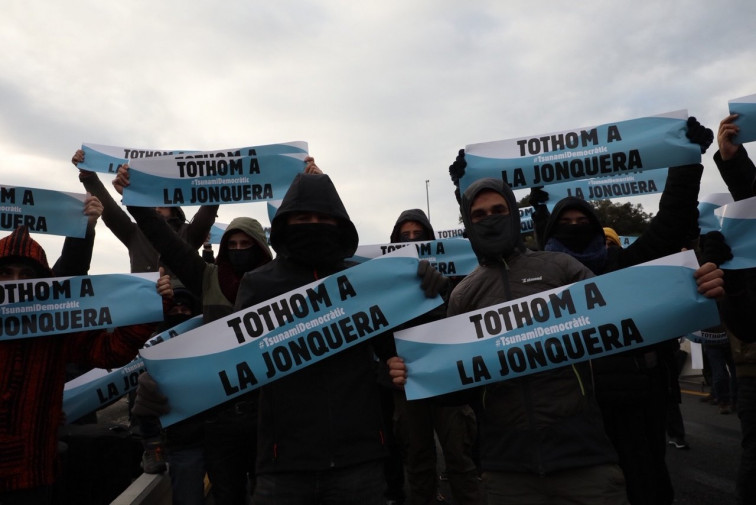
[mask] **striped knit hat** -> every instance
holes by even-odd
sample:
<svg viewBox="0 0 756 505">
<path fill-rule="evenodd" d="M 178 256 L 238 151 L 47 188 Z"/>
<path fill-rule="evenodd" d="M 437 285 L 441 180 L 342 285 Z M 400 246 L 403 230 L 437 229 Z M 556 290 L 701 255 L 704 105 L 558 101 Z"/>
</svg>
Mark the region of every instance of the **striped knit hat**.
<svg viewBox="0 0 756 505">
<path fill-rule="evenodd" d="M 30 236 L 26 226 L 21 226 L 15 230 L 9 235 L 0 240 L 0 263 L 5 263 L 11 261 L 20 261 L 32 264 L 39 274 L 46 276 L 51 276 L 52 272 L 50 268 L 43 248 L 35 241 Z"/>
</svg>

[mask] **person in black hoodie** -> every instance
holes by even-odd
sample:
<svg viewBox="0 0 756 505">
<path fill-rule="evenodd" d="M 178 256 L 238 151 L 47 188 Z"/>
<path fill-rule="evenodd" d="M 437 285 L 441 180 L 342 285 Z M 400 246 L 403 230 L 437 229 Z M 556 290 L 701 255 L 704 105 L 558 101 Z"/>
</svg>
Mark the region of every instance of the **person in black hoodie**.
<svg viewBox="0 0 756 505">
<path fill-rule="evenodd" d="M 374 348 L 369 341 L 349 348 L 262 387 L 259 398 L 257 477 L 254 499 L 256 505 L 316 502 L 326 505 L 336 503 L 384 504 L 383 460 L 386 455 L 375 371 Z M 343 270 L 351 266 L 344 260 L 353 256 L 358 244 L 358 234 L 330 178 L 322 174 L 299 174 L 294 179 L 271 223 L 270 242 L 277 255 L 273 261 L 244 275 L 236 300 L 235 311 L 243 309 Z M 424 281 L 437 285 L 434 296 L 443 284 L 441 274 L 430 268 Z"/>
</svg>

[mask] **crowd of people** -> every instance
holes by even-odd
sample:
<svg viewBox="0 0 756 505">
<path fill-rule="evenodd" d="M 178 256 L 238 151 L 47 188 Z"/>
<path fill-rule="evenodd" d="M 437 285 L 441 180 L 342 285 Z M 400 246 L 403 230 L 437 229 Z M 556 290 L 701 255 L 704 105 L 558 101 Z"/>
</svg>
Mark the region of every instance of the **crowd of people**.
<svg viewBox="0 0 756 505">
<path fill-rule="evenodd" d="M 144 442 L 143 471 L 170 474 L 174 504 L 204 504 L 204 479 L 207 474 L 215 504 L 431 504 L 439 501 L 439 479 L 447 479 L 454 503 L 461 505 L 535 503 L 671 504 L 675 496 L 665 461 L 668 429 L 679 400 L 676 396 L 678 334 L 666 342 L 422 400 L 409 400 L 403 389 L 413 371 L 397 353 L 392 332 L 539 293 L 693 248 L 701 265 L 694 275 L 698 292 L 717 301 L 734 377 L 726 389 L 720 377 L 713 379 L 720 409 L 736 409 L 742 425 L 742 456 L 737 482 L 738 503 L 756 503 L 756 431 L 756 354 L 754 270 L 724 272 L 718 266 L 733 257 L 725 236 L 715 231 L 699 236 L 697 207 L 703 167 L 699 164 L 670 168 L 657 213 L 645 233 L 626 249 L 620 246 L 617 231 L 604 227 L 591 204 L 572 196 L 561 200 L 548 212 L 548 187 L 530 191 L 538 247 L 525 248 L 514 193 L 503 179 L 483 178 L 458 191 L 467 164 L 462 150 L 450 169 L 466 235 L 480 264 L 467 276 L 446 278 L 426 261 L 418 262 L 417 285 L 426 297 L 443 300 L 438 308 L 225 403 L 164 428 L 159 420 L 172 406 L 149 371 L 142 374 L 130 408 L 133 429 Z M 79 177 L 88 194 L 82 210 L 89 218 L 85 238 L 66 238 L 60 259 L 51 269 L 44 251 L 23 226 L 0 240 L 0 282 L 87 274 L 99 217 L 127 248 L 132 273 L 160 272 L 156 288 L 163 298 L 165 320 L 121 328 L 0 341 L 0 505 L 52 504 L 56 479 L 58 428 L 66 421 L 61 402 L 67 364 L 101 368 L 125 366 L 151 336 L 199 314 L 206 324 L 352 267 L 359 235 L 331 180 L 308 156 L 271 221 L 269 240 L 258 221 L 241 215 L 228 224 L 215 256 L 197 252 L 207 240 L 218 206 L 202 206 L 189 224 L 180 207 L 120 207 L 95 173 L 81 170 Z M 733 143 L 735 115 L 721 121 L 715 162 L 735 201 L 756 196 L 756 169 L 743 146 Z M 435 240 L 434 229 L 422 209 L 402 211 L 388 235 L 392 244 Z M 687 136 L 704 153 L 715 138 L 711 131 L 689 117 Z M 129 166 L 119 166 L 113 185 L 120 194 L 129 184 Z M 437 474 L 437 444 L 444 458 L 445 474 Z M 83 163 L 84 151 L 76 151 L 72 163 Z"/>
</svg>

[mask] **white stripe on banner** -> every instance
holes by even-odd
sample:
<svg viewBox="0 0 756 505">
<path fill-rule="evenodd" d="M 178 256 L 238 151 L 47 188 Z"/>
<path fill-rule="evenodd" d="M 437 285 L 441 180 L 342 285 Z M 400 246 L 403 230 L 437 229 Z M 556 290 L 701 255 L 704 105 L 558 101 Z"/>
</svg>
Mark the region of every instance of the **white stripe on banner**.
<svg viewBox="0 0 756 505">
<path fill-rule="evenodd" d="M 528 137 L 468 145 L 465 152 L 467 165 L 464 176 L 460 180 L 460 190 L 464 191 L 475 180 L 486 177 L 503 178 L 514 189 L 519 189 L 565 182 L 569 180 L 599 177 L 698 163 L 701 159 L 700 147 L 690 142 L 685 135 L 687 111 L 682 110 L 660 115 Z"/>
<path fill-rule="evenodd" d="M 414 248 L 402 248 L 394 253 L 353 267 L 203 326 L 164 343 L 140 351 L 147 368 L 171 403 L 172 411 L 160 419 L 164 427 L 255 389 L 375 336 L 429 311 L 443 303 L 439 296 L 431 299 L 425 297 L 417 275 L 418 259 Z"/>
<path fill-rule="evenodd" d="M 621 270 L 502 304 L 470 312 L 397 332 L 395 336 L 398 355 L 405 360 L 409 376 L 404 390 L 410 400 L 429 397 L 564 366 L 570 364 L 645 346 L 720 323 L 716 303 L 698 294 L 693 274 L 698 266 L 694 252 L 687 251 L 652 262 Z"/>
<path fill-rule="evenodd" d="M 734 123 L 740 128 L 739 132 L 732 141 L 740 144 L 751 142 L 756 140 L 756 94 L 738 98 L 729 101 L 728 104 L 730 114 L 739 114 Z"/>
</svg>

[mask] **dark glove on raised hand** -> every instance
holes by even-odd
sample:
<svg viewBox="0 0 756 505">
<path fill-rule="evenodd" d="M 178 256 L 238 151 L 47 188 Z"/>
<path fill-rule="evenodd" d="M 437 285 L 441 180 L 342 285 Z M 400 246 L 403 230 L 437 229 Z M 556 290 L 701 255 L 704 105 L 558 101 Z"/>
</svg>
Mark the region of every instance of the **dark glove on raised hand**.
<svg viewBox="0 0 756 505">
<path fill-rule="evenodd" d="M 450 282 L 448 278 L 439 273 L 427 260 L 421 260 L 418 267 L 417 274 L 422 280 L 421 285 L 426 297 L 433 298 L 444 291 Z"/>
<path fill-rule="evenodd" d="M 459 179 L 464 176 L 466 165 L 464 149 L 460 149 L 454 162 L 449 167 L 449 173 L 453 183 L 455 185 L 455 189 L 454 193 L 458 203 L 461 203 L 461 197 L 459 187 Z"/>
<path fill-rule="evenodd" d="M 699 145 L 702 154 L 705 153 L 709 146 L 712 144 L 714 137 L 713 131 L 700 124 L 695 117 L 691 116 L 687 120 L 687 127 L 686 136 L 691 142 Z"/>
<path fill-rule="evenodd" d="M 718 266 L 727 261 L 733 258 L 732 250 L 726 243 L 724 235 L 718 231 L 711 231 L 701 236 L 699 240 L 700 254 L 700 263 L 703 264 L 709 262 L 715 263 Z"/>
<path fill-rule="evenodd" d="M 158 417 L 170 412 L 170 408 L 167 397 L 160 392 L 158 385 L 149 373 L 145 372 L 139 376 L 136 396 L 132 410 L 132 414 L 144 417 Z"/>
<path fill-rule="evenodd" d="M 536 186 L 531 188 L 530 194 L 528 198 L 528 203 L 535 208 L 546 203 L 549 199 L 549 193 L 543 190 L 543 186 Z"/>
</svg>

